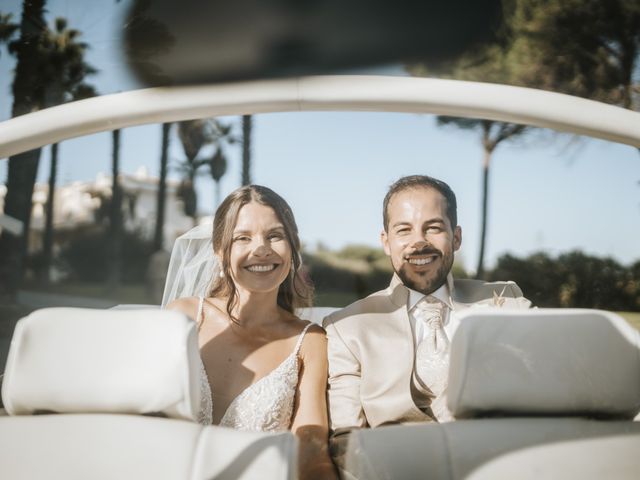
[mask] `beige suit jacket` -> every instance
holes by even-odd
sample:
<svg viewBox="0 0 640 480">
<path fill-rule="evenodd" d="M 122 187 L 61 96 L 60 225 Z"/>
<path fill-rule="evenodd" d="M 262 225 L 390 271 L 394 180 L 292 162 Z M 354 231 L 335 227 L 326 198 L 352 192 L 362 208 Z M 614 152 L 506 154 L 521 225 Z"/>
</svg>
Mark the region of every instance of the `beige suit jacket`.
<svg viewBox="0 0 640 480">
<path fill-rule="evenodd" d="M 408 290 L 394 274 L 390 286 L 326 317 L 323 324 L 328 336 L 329 377 L 328 398 L 331 428 L 335 436 L 353 428 L 374 427 L 386 424 L 433 420 L 417 407 L 411 393 L 411 387 L 414 359 L 414 341 L 407 310 Z M 475 280 L 454 280 L 451 294 L 453 306 L 449 321 L 455 321 L 455 315 L 473 305 L 483 304 L 495 305 L 497 295 L 501 295 L 510 307 L 529 308 L 530 302 L 523 298 L 520 288 L 513 282 L 486 282 Z"/>
</svg>

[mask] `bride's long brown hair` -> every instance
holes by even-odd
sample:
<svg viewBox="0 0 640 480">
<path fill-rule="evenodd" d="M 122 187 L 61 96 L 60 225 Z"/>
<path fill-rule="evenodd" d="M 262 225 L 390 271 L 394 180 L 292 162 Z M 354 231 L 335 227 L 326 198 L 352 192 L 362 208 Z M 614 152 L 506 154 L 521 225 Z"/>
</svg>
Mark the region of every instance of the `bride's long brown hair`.
<svg viewBox="0 0 640 480">
<path fill-rule="evenodd" d="M 236 306 L 238 298 L 237 288 L 232 278 L 230 266 L 230 255 L 234 231 L 240 209 L 248 203 L 253 202 L 272 208 L 283 226 L 286 238 L 291 248 L 292 255 L 291 262 L 291 270 L 286 278 L 279 287 L 277 298 L 278 305 L 286 311 L 293 313 L 296 308 L 312 306 L 313 297 L 313 286 L 302 270 L 301 248 L 298 230 L 292 210 L 285 200 L 271 189 L 258 185 L 242 186 L 227 196 L 217 209 L 214 217 L 212 239 L 214 252 L 220 256 L 222 275 L 214 280 L 209 297 L 227 297 L 227 312 L 231 319 L 237 323 L 237 319 L 232 315 L 232 310 Z"/>
</svg>

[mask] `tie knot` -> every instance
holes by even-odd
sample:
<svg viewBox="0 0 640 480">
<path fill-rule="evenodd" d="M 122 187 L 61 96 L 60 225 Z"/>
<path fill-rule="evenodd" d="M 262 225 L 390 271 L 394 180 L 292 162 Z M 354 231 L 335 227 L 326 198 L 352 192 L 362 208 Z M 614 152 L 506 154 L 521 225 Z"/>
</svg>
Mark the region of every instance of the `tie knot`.
<svg viewBox="0 0 640 480">
<path fill-rule="evenodd" d="M 416 304 L 415 311 L 416 317 L 423 321 L 432 328 L 442 327 L 443 321 L 442 317 L 443 305 L 440 301 L 430 301 L 425 297 Z"/>
</svg>

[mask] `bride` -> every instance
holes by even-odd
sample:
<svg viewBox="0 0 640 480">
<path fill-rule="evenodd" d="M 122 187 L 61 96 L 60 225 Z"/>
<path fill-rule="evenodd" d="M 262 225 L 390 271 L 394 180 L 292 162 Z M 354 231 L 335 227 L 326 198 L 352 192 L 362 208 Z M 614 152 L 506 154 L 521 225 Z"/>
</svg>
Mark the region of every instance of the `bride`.
<svg viewBox="0 0 640 480">
<path fill-rule="evenodd" d="M 322 328 L 300 319 L 294 314 L 295 308 L 311 306 L 312 288 L 301 272 L 300 240 L 292 211 L 284 199 L 267 187 L 252 185 L 237 189 L 222 202 L 214 217 L 213 232 L 203 235 L 200 227 L 182 237 L 186 246 L 174 247 L 163 304 L 188 315 L 197 322 L 203 370 L 203 398 L 199 422 L 244 430 L 263 431 L 291 430 L 300 441 L 299 466 L 301 478 L 335 478 L 335 472 L 328 453 L 328 424 L 326 402 L 327 362 L 326 338 Z"/>
</svg>

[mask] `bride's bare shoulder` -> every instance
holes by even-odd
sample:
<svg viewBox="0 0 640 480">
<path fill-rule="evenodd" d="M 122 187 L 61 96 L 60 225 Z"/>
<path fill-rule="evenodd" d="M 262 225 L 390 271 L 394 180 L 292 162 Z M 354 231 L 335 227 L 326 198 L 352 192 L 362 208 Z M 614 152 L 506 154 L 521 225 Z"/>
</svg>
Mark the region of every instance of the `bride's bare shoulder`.
<svg viewBox="0 0 640 480">
<path fill-rule="evenodd" d="M 302 349 L 307 345 L 307 349 L 311 348 L 313 349 L 322 348 L 325 342 L 326 332 L 320 325 L 301 319 L 293 314 L 291 314 L 291 324 L 298 335 L 308 326 L 305 336 L 302 342 Z"/>
<path fill-rule="evenodd" d="M 305 364 L 312 360 L 315 361 L 326 359 L 327 353 L 327 342 L 325 330 L 319 325 L 312 323 L 307 330 L 302 342 L 300 349 L 300 355 Z M 302 320 L 306 326 L 309 322 Z"/>
<path fill-rule="evenodd" d="M 199 298 L 195 297 L 185 297 L 176 299 L 168 304 L 165 308 L 183 313 L 193 319 L 197 316 L 197 311 L 199 303 Z"/>
</svg>

